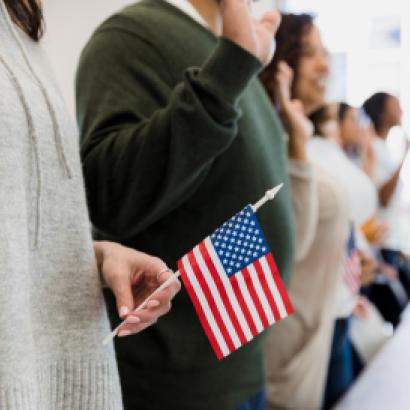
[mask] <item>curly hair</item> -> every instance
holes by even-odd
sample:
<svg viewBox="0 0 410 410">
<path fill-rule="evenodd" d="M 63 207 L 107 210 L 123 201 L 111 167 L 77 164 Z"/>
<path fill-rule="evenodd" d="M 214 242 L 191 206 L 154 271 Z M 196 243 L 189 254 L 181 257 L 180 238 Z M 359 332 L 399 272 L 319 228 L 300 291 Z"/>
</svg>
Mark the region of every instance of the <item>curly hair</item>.
<svg viewBox="0 0 410 410">
<path fill-rule="evenodd" d="M 303 39 L 305 35 L 313 26 L 313 16 L 308 14 L 282 14 L 282 20 L 275 37 L 276 43 L 276 49 L 274 57 L 269 65 L 267 65 L 260 75 L 260 79 L 274 104 L 275 102 L 274 81 L 279 62 L 284 61 L 291 67 L 294 72 L 294 78 L 297 79 L 299 62 L 303 51 Z"/>
<path fill-rule="evenodd" d="M 43 29 L 44 29 L 42 8 L 38 0 L 0 0 L 3 1 L 7 8 L 13 22 L 25 32 L 29 37 L 35 41 L 39 41 L 43 34 Z"/>
</svg>

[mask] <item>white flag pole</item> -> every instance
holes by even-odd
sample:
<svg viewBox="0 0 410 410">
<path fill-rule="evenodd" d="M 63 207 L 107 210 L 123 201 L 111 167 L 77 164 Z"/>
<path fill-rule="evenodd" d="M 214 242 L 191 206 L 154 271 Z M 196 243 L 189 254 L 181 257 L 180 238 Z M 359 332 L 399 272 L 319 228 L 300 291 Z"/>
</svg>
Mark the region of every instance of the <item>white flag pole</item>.
<svg viewBox="0 0 410 410">
<path fill-rule="evenodd" d="M 172 277 L 171 277 L 159 287 L 148 297 L 132 312 L 135 313 L 145 308 L 147 304 L 152 298 L 154 296 L 167 287 L 180 276 L 180 275 L 179 271 L 178 271 L 174 273 Z M 108 335 L 106 337 L 103 341 L 103 345 L 105 345 L 109 343 L 117 334 L 117 333 L 122 326 L 126 323 L 126 320 L 122 322 Z"/>
<path fill-rule="evenodd" d="M 252 205 L 252 208 L 255 213 L 267 202 L 274 199 L 276 195 L 284 185 L 283 182 L 265 193 L 265 196 L 260 199 L 256 204 Z"/>
<path fill-rule="evenodd" d="M 282 183 L 271 189 L 267 191 L 265 195 L 256 203 L 251 207 L 255 213 L 267 202 L 274 199 L 276 195 L 285 184 Z M 158 293 L 167 287 L 182 274 L 178 271 L 159 287 L 132 312 L 135 313 L 145 308 L 148 302 Z M 127 322 L 124 320 L 103 340 L 103 345 L 108 344 L 117 334 L 118 330 Z"/>
</svg>

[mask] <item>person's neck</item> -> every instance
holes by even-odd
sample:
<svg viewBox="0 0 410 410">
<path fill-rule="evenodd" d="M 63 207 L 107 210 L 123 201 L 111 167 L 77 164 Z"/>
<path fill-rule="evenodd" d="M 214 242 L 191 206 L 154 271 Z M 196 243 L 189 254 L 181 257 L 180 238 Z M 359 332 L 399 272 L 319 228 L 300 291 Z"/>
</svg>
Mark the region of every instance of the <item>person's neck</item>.
<svg viewBox="0 0 410 410">
<path fill-rule="evenodd" d="M 206 22 L 208 24 L 209 28 L 215 35 L 220 36 L 222 33 L 222 19 L 220 7 L 217 0 L 188 0 Z"/>
<path fill-rule="evenodd" d="M 380 129 L 377 134 L 378 136 L 379 137 L 384 140 L 387 139 L 389 132 L 392 127 L 388 126 L 385 126 Z"/>
<path fill-rule="evenodd" d="M 311 103 L 308 101 L 300 99 L 300 100 L 302 103 L 304 112 L 307 117 L 308 117 L 320 108 L 321 108 L 322 105 L 318 105 L 317 103 Z M 297 96 L 293 96 L 292 98 L 298 98 Z"/>
</svg>

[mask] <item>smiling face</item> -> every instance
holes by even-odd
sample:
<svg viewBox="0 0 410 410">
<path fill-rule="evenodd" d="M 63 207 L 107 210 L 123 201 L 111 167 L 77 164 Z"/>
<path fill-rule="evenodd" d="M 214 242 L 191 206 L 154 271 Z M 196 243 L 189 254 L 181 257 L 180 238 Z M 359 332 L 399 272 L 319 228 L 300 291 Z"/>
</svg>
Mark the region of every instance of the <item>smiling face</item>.
<svg viewBox="0 0 410 410">
<path fill-rule="evenodd" d="M 306 32 L 302 41 L 302 51 L 298 63 L 297 76 L 293 90 L 293 97 L 301 100 L 305 109 L 305 113 L 308 115 L 324 104 L 325 100 L 326 88 L 329 75 L 329 66 L 328 55 L 323 45 L 319 31 L 317 27 L 313 25 Z"/>
</svg>

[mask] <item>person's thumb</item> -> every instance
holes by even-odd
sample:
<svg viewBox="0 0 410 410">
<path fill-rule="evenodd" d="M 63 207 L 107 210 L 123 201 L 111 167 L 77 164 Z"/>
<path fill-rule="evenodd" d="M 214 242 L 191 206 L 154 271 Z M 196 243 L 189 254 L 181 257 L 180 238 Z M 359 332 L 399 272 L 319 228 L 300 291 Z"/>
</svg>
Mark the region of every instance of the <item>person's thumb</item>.
<svg viewBox="0 0 410 410">
<path fill-rule="evenodd" d="M 116 275 L 112 280 L 110 285 L 111 289 L 114 294 L 118 311 L 120 318 L 123 318 L 134 309 L 134 301 L 131 283 L 130 284 L 129 278 L 124 275 Z"/>
</svg>

